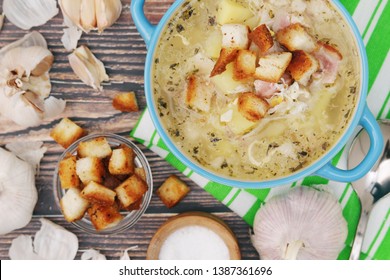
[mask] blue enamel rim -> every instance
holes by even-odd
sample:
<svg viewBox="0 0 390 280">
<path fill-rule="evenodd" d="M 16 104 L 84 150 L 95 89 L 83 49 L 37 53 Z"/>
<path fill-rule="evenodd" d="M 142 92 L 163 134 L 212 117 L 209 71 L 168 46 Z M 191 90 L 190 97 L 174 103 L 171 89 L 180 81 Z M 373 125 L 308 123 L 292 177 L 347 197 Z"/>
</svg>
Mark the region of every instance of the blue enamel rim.
<svg viewBox="0 0 390 280">
<path fill-rule="evenodd" d="M 269 188 L 292 183 L 309 175 L 318 175 L 333 180 L 344 182 L 349 182 L 357 180 L 365 175 L 372 167 L 379 157 L 383 147 L 383 138 L 378 124 L 366 105 L 366 98 L 368 87 L 368 65 L 366 51 L 361 37 L 357 27 L 352 18 L 342 4 L 337 0 L 333 0 L 334 5 L 341 13 L 351 29 L 357 43 L 360 55 L 361 79 L 361 85 L 359 98 L 353 118 L 350 122 L 349 126 L 336 144 L 325 154 L 310 165 L 288 176 L 265 181 L 247 181 L 219 176 L 205 169 L 185 156 L 175 145 L 161 124 L 157 111 L 153 95 L 152 81 L 151 77 L 155 51 L 160 35 L 168 21 L 185 0 L 179 0 L 173 3 L 172 5 L 162 18 L 160 22 L 157 26 L 152 25 L 146 18 L 144 14 L 143 7 L 145 0 L 133 0 L 131 4 L 131 11 L 133 19 L 138 30 L 145 41 L 148 49 L 145 65 L 145 71 L 144 75 L 145 83 L 145 93 L 147 102 L 152 120 L 160 136 L 166 145 L 175 156 L 184 164 L 195 172 L 210 180 L 218 183 L 235 187 L 256 189 L 265 188 Z M 358 125 L 364 126 L 370 136 L 371 143 L 371 147 L 368 154 L 362 163 L 352 170 L 341 170 L 334 167 L 330 163 L 332 159 L 344 146 L 350 138 Z"/>
</svg>

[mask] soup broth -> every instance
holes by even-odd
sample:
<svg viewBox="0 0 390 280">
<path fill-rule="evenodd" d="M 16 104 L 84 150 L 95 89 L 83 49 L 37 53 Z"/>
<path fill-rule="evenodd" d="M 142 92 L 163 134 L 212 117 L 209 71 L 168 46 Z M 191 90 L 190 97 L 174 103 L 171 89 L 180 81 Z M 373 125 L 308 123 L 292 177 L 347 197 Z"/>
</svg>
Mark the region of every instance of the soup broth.
<svg viewBox="0 0 390 280">
<path fill-rule="evenodd" d="M 360 89 L 360 69 L 356 44 L 346 23 L 334 8 L 325 0 L 238 1 L 232 0 L 186 1 L 165 26 L 155 50 L 153 70 L 153 91 L 156 107 L 166 131 L 178 148 L 201 166 L 214 173 L 236 179 L 251 181 L 267 180 L 287 176 L 309 165 L 325 154 L 339 139 L 353 116 Z M 256 29 L 263 25 L 263 35 L 272 46 L 262 50 L 263 46 L 255 43 Z M 278 58 L 287 60 L 281 67 L 275 66 Z M 212 75 L 221 62 L 222 66 L 218 74 Z M 222 57 L 224 50 L 233 56 L 226 58 Z M 280 79 L 278 71 L 287 65 Z M 243 40 L 246 46 L 235 46 Z M 299 37 L 294 38 L 296 29 Z M 256 69 L 253 73 L 253 62 Z M 311 64 L 306 68 L 308 60 Z"/>
</svg>

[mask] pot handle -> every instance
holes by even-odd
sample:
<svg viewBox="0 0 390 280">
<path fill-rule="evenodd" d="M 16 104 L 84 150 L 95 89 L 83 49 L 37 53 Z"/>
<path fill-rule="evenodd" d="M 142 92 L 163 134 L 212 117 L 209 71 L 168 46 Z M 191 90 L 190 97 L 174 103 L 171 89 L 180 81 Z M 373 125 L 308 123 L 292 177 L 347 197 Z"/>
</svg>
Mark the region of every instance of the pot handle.
<svg viewBox="0 0 390 280">
<path fill-rule="evenodd" d="M 326 178 L 332 180 L 343 182 L 352 182 L 357 180 L 363 177 L 366 173 L 370 171 L 373 166 L 377 161 L 383 149 L 383 137 L 379 126 L 375 118 L 368 108 L 366 105 L 359 123 L 366 131 L 369 136 L 370 140 L 370 147 L 368 152 L 366 156 L 360 164 L 354 168 L 350 170 L 343 170 L 338 168 L 334 166 L 329 162 L 319 170 L 315 174 Z"/>
<path fill-rule="evenodd" d="M 140 33 L 145 42 L 146 46 L 148 47 L 152 36 L 156 28 L 156 26 L 151 24 L 147 18 L 146 17 L 144 11 L 144 6 L 145 0 L 132 0 L 131 2 L 131 6 L 130 8 L 132 17 L 137 29 Z"/>
</svg>

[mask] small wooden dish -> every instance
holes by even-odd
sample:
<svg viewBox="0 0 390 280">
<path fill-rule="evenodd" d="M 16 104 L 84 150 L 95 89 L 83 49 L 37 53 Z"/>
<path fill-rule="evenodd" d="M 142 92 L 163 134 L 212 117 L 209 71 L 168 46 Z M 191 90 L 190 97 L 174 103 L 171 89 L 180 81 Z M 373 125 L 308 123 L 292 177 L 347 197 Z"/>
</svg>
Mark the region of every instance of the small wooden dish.
<svg viewBox="0 0 390 280">
<path fill-rule="evenodd" d="M 241 259 L 241 255 L 237 240 L 234 234 L 228 226 L 221 220 L 215 216 L 204 212 L 188 212 L 186 213 L 180 214 L 169 219 L 157 230 L 148 247 L 146 259 L 151 260 L 158 260 L 161 247 L 167 238 L 175 231 L 183 227 L 192 226 L 203 226 L 213 231 L 222 238 L 228 248 L 231 260 L 237 260 Z"/>
</svg>

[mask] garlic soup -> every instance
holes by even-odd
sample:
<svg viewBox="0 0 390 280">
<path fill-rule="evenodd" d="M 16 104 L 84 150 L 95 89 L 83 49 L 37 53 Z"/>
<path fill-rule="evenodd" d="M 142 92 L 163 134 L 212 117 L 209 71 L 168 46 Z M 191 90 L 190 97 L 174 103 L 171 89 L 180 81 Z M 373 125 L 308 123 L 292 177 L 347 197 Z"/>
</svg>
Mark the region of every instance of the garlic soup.
<svg viewBox="0 0 390 280">
<path fill-rule="evenodd" d="M 347 23 L 327 0 L 294 0 L 274 1 L 258 0 L 244 1 L 226 0 L 212 1 L 185 1 L 180 10 L 174 14 L 162 32 L 154 53 L 153 78 L 153 92 L 157 111 L 167 133 L 178 148 L 200 166 L 216 174 L 247 181 L 269 180 L 286 176 L 310 165 L 333 147 L 348 126 L 354 113 L 360 90 L 360 70 L 357 45 Z"/>
</svg>

